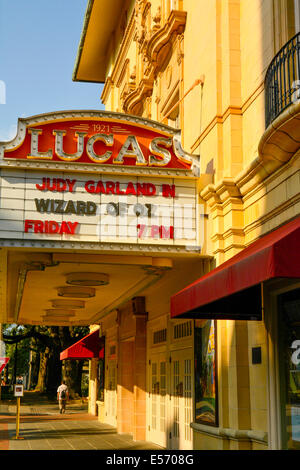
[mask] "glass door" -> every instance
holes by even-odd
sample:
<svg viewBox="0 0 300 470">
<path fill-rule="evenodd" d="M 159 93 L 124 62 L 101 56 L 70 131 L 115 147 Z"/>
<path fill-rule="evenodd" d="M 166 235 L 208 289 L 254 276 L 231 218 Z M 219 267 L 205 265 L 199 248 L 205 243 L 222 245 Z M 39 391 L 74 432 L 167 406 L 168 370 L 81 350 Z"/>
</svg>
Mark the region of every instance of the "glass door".
<svg viewBox="0 0 300 470">
<path fill-rule="evenodd" d="M 106 413 L 106 422 L 111 425 L 116 427 L 117 423 L 116 416 L 117 412 L 117 408 L 116 404 L 117 400 L 117 396 L 116 392 L 117 384 L 116 375 L 117 377 L 116 361 L 109 361 L 107 368 L 107 385 L 105 393 Z"/>
<path fill-rule="evenodd" d="M 300 450 L 300 288 L 278 296 L 279 305 L 279 346 L 280 368 L 281 394 L 281 411 L 283 443 L 283 448 L 288 449 L 296 449 Z"/>
<path fill-rule="evenodd" d="M 192 355 L 192 348 L 182 350 L 173 351 L 171 355 L 171 422 L 169 440 L 169 448 L 187 450 L 192 449 L 192 430 L 190 425 L 193 420 L 193 410 L 192 406 L 193 400 L 192 393 L 193 387 L 192 382 L 193 378 L 192 371 L 193 360 Z"/>
<path fill-rule="evenodd" d="M 153 442 L 164 447 L 166 446 L 167 438 L 167 364 L 166 359 L 164 354 L 159 354 L 161 355 L 152 356 L 150 366 L 150 403 L 149 401 L 150 407 L 149 426 L 150 434 L 149 439 Z"/>
</svg>

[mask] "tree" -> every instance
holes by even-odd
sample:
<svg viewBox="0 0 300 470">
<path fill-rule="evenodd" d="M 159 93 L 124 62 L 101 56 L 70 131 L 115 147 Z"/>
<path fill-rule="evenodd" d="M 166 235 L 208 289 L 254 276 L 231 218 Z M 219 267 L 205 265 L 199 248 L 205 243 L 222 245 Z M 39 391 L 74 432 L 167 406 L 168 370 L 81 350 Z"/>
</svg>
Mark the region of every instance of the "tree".
<svg viewBox="0 0 300 470">
<path fill-rule="evenodd" d="M 11 377 L 12 383 L 16 383 L 16 377 L 19 375 L 24 375 L 27 373 L 29 362 L 29 341 L 26 337 L 23 342 L 15 341 L 17 342 L 10 341 L 6 346 L 6 354 L 10 359 L 9 366 L 11 373 Z M 9 332 L 11 337 L 16 339 L 19 335 L 23 334 L 23 327 L 16 325 L 12 325 L 9 327 Z M 7 380 L 8 370 L 6 367 L 5 375 Z"/>
<path fill-rule="evenodd" d="M 60 352 L 79 340 L 85 336 L 89 331 L 88 327 L 69 327 L 47 326 L 23 326 L 14 328 L 14 326 L 6 328 L 3 335 L 3 339 L 9 348 L 15 344 L 15 352 L 19 350 L 19 344 L 23 343 L 23 348 L 27 353 L 27 370 L 30 370 L 32 375 L 29 380 L 31 387 L 55 397 L 57 387 L 63 377 L 66 381 L 69 389 L 70 397 L 72 398 L 81 394 L 82 361 L 65 361 L 63 369 L 60 359 Z M 12 364 L 18 363 L 18 355 L 16 360 L 14 352 Z M 36 376 L 37 366 L 38 364 L 38 376 Z M 20 373 L 18 364 L 16 370 Z M 30 361 L 30 351 L 32 352 Z M 35 377 L 33 376 L 35 371 Z"/>
</svg>

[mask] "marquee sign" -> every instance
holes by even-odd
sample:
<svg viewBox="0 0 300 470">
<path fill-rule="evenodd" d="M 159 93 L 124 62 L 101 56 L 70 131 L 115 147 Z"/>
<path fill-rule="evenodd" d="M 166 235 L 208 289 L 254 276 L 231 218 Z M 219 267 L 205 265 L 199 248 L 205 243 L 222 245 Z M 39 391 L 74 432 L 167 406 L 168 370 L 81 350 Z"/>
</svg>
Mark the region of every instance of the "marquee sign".
<svg viewBox="0 0 300 470">
<path fill-rule="evenodd" d="M 46 242 L 72 243 L 77 243 L 85 249 L 87 243 L 102 244 L 168 245 L 174 247 L 199 246 L 196 181 L 193 156 L 186 154 L 180 144 L 180 132 L 153 122 L 130 116 L 101 112 L 71 112 L 46 115 L 20 120 L 17 136 L 12 142 L 0 144 L 0 246 L 3 239 L 22 241 L 23 247 L 28 241 L 33 245 L 44 246 Z"/>
<path fill-rule="evenodd" d="M 90 113 L 67 113 L 67 117 L 62 118 L 62 113 L 35 120 L 25 120 L 22 129 L 22 143 L 16 146 L 5 146 L 3 155 L 4 159 L 11 159 L 46 162 L 59 162 L 93 164 L 109 166 L 123 166 L 152 167 L 183 170 L 190 169 L 193 162 L 191 156 L 184 152 L 180 143 L 180 132 L 173 129 L 148 120 L 112 113 Z"/>
</svg>

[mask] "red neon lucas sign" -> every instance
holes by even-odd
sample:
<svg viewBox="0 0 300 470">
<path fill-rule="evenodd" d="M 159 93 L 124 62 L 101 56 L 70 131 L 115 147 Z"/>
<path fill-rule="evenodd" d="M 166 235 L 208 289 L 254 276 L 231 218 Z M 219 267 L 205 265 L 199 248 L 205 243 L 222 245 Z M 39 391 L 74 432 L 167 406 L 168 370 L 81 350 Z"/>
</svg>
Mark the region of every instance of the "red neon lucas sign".
<svg viewBox="0 0 300 470">
<path fill-rule="evenodd" d="M 192 162 L 190 158 L 182 149 L 176 132 L 170 133 L 161 131 L 157 131 L 150 126 L 121 121 L 117 119 L 105 119 L 101 120 L 85 118 L 60 119 L 49 122 L 42 121 L 38 123 L 27 124 L 24 140 L 18 147 L 4 149 L 4 158 L 47 162 L 50 161 L 74 163 L 85 163 L 105 165 L 147 167 L 157 167 L 179 169 L 190 169 Z"/>
</svg>

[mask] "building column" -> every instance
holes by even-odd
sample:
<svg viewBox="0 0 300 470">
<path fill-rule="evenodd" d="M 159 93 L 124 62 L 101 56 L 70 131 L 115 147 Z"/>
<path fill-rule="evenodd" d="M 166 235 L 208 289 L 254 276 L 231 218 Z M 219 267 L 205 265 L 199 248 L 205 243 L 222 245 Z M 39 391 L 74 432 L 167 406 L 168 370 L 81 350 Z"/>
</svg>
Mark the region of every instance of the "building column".
<svg viewBox="0 0 300 470">
<path fill-rule="evenodd" d="M 120 352 L 118 364 L 118 377 L 117 410 L 118 408 L 117 417 L 117 431 L 121 433 L 128 433 L 132 434 L 133 430 L 134 398 L 133 399 L 134 377 L 134 341 L 123 341 L 119 346 L 119 352 Z"/>
<path fill-rule="evenodd" d="M 89 413 L 95 416 L 97 415 L 97 407 L 96 403 L 97 397 L 98 382 L 97 373 L 98 359 L 92 359 L 90 360 L 89 361 L 89 390 L 88 411 Z"/>
<path fill-rule="evenodd" d="M 146 440 L 146 352 L 147 348 L 146 335 L 146 318 L 140 318 L 136 317 L 136 327 L 135 348 L 134 375 L 135 379 L 134 392 L 134 419 L 133 440 Z"/>
<path fill-rule="evenodd" d="M 119 337 L 117 401 L 117 431 L 119 432 L 132 434 L 134 440 L 146 440 L 146 322 L 147 322 L 143 298 L 133 299 L 118 312 Z"/>
<path fill-rule="evenodd" d="M 228 362 L 228 422 L 229 428 L 236 430 L 251 430 L 250 389 L 249 368 L 248 345 L 248 326 L 246 321 L 235 321 L 227 320 Z M 248 441 L 237 441 L 231 441 L 230 446 L 231 450 L 247 450 L 251 449 L 251 443 Z"/>
</svg>

